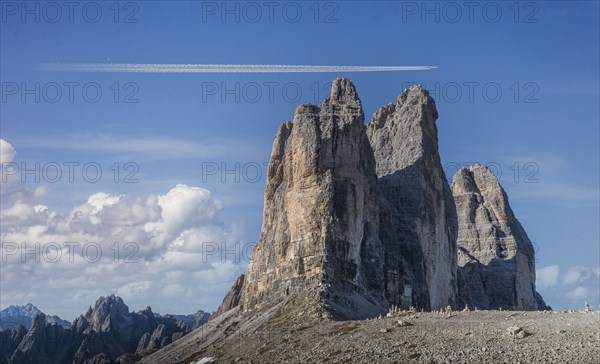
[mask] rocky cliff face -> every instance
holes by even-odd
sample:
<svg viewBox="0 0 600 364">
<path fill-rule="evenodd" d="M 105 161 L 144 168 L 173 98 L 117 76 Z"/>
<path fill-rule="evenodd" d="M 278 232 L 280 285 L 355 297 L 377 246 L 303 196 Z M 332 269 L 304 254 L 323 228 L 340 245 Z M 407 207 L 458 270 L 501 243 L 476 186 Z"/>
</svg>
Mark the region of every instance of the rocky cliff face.
<svg viewBox="0 0 600 364">
<path fill-rule="evenodd" d="M 353 84 L 348 79 L 335 79 L 333 84 L 330 97 L 320 105 L 300 105 L 296 110 L 293 123 L 285 123 L 279 128 L 273 147 L 266 184 L 263 224 L 259 241 L 250 261 L 242 295 L 243 308 L 247 311 L 258 308 L 271 299 L 275 300 L 300 291 L 311 291 L 315 298 L 324 304 L 332 315 L 343 317 L 364 317 L 384 311 L 386 306 L 383 290 L 383 250 L 379 235 L 379 214 L 377 186 L 373 154 L 365 132 L 363 110 Z"/>
<path fill-rule="evenodd" d="M 458 171 L 453 178 L 452 189 L 457 209 L 459 226 L 457 243 L 459 247 L 458 263 L 459 269 L 459 292 L 462 303 L 482 309 L 496 309 L 537 310 L 539 301 L 539 309 L 548 309 L 540 296 L 535 293 L 535 271 L 534 250 L 531 242 L 523 228 L 515 216 L 509 204 L 507 195 L 496 178 L 487 167 L 476 165 Z"/>
<path fill-rule="evenodd" d="M 381 236 L 385 246 L 385 257 L 386 293 L 390 303 L 404 307 L 412 306 L 425 309 L 436 309 L 456 304 L 456 236 L 457 224 L 454 204 L 449 186 L 439 158 L 436 121 L 438 115 L 434 101 L 425 90 L 416 85 L 403 92 L 398 98 L 396 104 L 388 104 L 375 113 L 366 130 L 375 155 L 377 175 L 381 192 L 380 204 L 382 217 L 381 226 Z"/>
<path fill-rule="evenodd" d="M 330 97 L 320 105 L 302 105 L 296 110 L 294 121 L 283 124 L 278 131 L 273 147 L 265 193 L 264 219 L 260 238 L 250 263 L 241 294 L 243 310 L 258 308 L 268 298 L 284 297 L 298 290 L 315 292 L 316 299 L 332 312 L 341 317 L 369 316 L 385 310 L 391 304 L 430 310 L 456 304 L 456 232 L 457 226 L 454 203 L 438 155 L 435 102 L 424 90 L 416 85 L 400 95 L 397 104 L 386 105 L 375 113 L 368 127 L 364 127 L 362 106 L 352 83 L 346 79 L 336 79 L 333 83 Z M 233 306 L 219 308 L 219 314 Z"/>
<path fill-rule="evenodd" d="M 234 284 L 227 293 L 218 309 L 214 312 L 212 316 L 218 316 L 238 306 L 240 303 L 243 287 L 245 275 L 241 274 L 236 280 Z"/>
<path fill-rule="evenodd" d="M 23 363 L 103 363 L 107 357 L 113 361 L 127 353 L 137 353 L 140 357 L 153 352 L 177 340 L 189 332 L 190 328 L 170 315 L 156 317 L 149 307 L 137 313 L 131 312 L 121 298 L 112 295 L 98 299 L 94 307 L 74 321 L 70 328 L 65 328 L 59 325 L 47 324 L 45 314 L 39 314 L 34 320 L 32 327 L 27 332 L 22 325 L 16 330 L 8 330 L 0 332 L 0 338 L 2 345 L 0 363 L 18 364 Z"/>
</svg>

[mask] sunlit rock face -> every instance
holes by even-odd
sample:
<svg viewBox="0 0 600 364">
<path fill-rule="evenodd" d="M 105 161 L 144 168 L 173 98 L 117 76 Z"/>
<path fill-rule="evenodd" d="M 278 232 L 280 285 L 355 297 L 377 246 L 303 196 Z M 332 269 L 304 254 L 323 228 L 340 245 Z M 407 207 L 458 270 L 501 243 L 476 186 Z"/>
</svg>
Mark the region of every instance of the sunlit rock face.
<svg viewBox="0 0 600 364">
<path fill-rule="evenodd" d="M 310 292 L 334 317 L 369 317 L 386 311 L 387 304 L 384 294 L 383 249 L 379 234 L 379 215 L 377 183 L 373 153 L 365 132 L 363 109 L 354 86 L 349 79 L 335 79 L 329 96 L 321 105 L 301 105 L 296 109 L 293 122 L 284 123 L 278 130 L 273 146 L 265 190 L 263 223 L 260 238 L 249 264 L 242 296 L 243 309 L 247 311 L 266 305 L 287 295 L 301 291 Z"/>
</svg>

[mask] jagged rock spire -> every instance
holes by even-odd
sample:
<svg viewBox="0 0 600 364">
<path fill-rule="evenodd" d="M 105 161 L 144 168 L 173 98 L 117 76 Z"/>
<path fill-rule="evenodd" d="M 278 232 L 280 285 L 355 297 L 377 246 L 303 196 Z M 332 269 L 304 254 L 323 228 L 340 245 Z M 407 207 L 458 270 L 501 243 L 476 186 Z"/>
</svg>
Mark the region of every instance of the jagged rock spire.
<svg viewBox="0 0 600 364">
<path fill-rule="evenodd" d="M 377 188 L 373 155 L 365 133 L 364 116 L 354 85 L 347 79 L 336 79 L 333 83 L 330 98 L 320 105 L 300 105 L 296 110 L 293 123 L 285 123 L 279 128 L 273 146 L 267 179 L 263 224 L 259 241 L 248 267 L 242 295 L 243 309 L 248 310 L 263 307 L 273 301 L 298 292 L 311 295 L 325 306 L 331 315 L 338 317 L 368 317 L 384 312 L 387 307 L 382 291 L 383 271 L 383 251 L 378 234 Z"/>
<path fill-rule="evenodd" d="M 350 79 L 342 78 L 336 78 L 332 83 L 330 97 L 325 101 L 331 104 L 336 104 L 341 103 L 350 104 L 361 105 L 361 102 L 358 96 L 356 89 L 354 85 Z"/>
<path fill-rule="evenodd" d="M 458 257 L 460 298 L 465 304 L 482 309 L 498 309 L 537 310 L 540 299 L 539 309 L 547 309 L 535 289 L 535 263 L 533 246 L 525 231 L 515 216 L 509 204 L 507 196 L 497 179 L 487 167 L 476 165 L 468 168 L 462 168 L 453 176 L 452 189 L 457 209 L 459 226 L 457 243 L 459 247 Z"/>
</svg>

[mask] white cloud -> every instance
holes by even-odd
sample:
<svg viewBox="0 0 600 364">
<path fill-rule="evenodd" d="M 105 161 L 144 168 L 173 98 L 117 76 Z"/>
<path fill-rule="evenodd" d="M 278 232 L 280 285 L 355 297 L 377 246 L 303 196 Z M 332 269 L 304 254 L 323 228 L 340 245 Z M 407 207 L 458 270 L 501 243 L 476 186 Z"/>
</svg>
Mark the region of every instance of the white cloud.
<svg viewBox="0 0 600 364">
<path fill-rule="evenodd" d="M 582 300 L 588 297 L 588 291 L 585 287 L 579 286 L 573 290 L 568 293 L 568 296 L 572 299 Z"/>
<path fill-rule="evenodd" d="M 15 149 L 10 143 L 5 140 L 0 138 L 0 163 L 9 163 L 13 161 L 16 154 L 16 150 Z"/>
<path fill-rule="evenodd" d="M 48 185 L 40 185 L 30 188 L 20 181 L 18 173 L 15 173 L 15 167 L 8 171 L 8 166 L 4 164 L 13 162 L 16 154 L 16 151 L 14 147 L 4 139 L 0 139 L 0 172 L 1 176 L 0 181 L 1 200 L 4 202 L 9 201 L 18 201 L 32 200 L 38 197 L 42 196 L 48 192 Z"/>
<path fill-rule="evenodd" d="M 571 285 L 575 284 L 580 280 L 581 276 L 582 273 L 580 269 L 575 268 L 571 267 L 564 276 L 563 279 L 563 284 L 567 285 Z"/>
<path fill-rule="evenodd" d="M 196 187 L 190 187 L 179 184 L 165 195 L 158 197 L 158 205 L 161 210 L 161 221 L 156 225 L 150 225 L 149 228 L 159 228 L 169 234 L 172 234 L 189 229 L 193 226 L 200 226 L 206 223 L 214 220 L 216 213 L 223 207 L 219 201 L 211 199 L 210 192 L 204 189 Z"/>
<path fill-rule="evenodd" d="M 558 265 L 554 265 L 546 267 L 536 270 L 536 286 L 542 288 L 550 287 L 556 285 L 558 281 L 559 272 L 560 270 Z"/>
<path fill-rule="evenodd" d="M 164 194 L 135 197 L 97 193 L 90 196 L 85 203 L 73 207 L 65 213 L 56 212 L 47 206 L 17 202 L 1 211 L 0 235 L 3 246 L 0 278 L 2 287 L 3 304 L 21 304 L 27 302 L 54 302 L 48 313 L 66 315 L 65 319 L 72 319 L 100 296 L 114 292 L 123 297 L 132 309 L 140 309 L 150 305 L 160 313 L 190 313 L 198 309 L 214 309 L 238 274 L 244 271 L 246 260 L 222 253 L 236 250 L 235 243 L 242 241 L 243 226 L 239 224 L 225 224 L 217 218 L 223 205 L 205 189 L 179 184 Z M 33 253 L 24 256 L 23 246 Z M 24 286 L 29 294 L 24 296 Z M 97 252 L 101 253 L 96 262 Z M 67 245 L 72 242 L 80 245 Z"/>
<path fill-rule="evenodd" d="M 128 297 L 134 297 L 138 295 L 144 294 L 146 292 L 152 287 L 153 283 L 149 281 L 135 281 L 124 285 L 117 290 L 117 294 L 126 300 Z"/>
<path fill-rule="evenodd" d="M 596 280 L 600 280 L 600 267 L 575 266 L 576 267 L 569 267 L 562 279 L 562 285 L 574 285 L 579 284 L 583 282 L 596 279 Z"/>
<path fill-rule="evenodd" d="M 600 267 L 578 266 L 569 267 L 565 269 L 559 269 L 558 265 L 553 265 L 536 270 L 536 281 L 537 287 L 544 298 L 554 309 L 572 309 L 581 310 L 584 306 L 584 301 L 588 301 L 592 307 L 600 307 Z"/>
</svg>

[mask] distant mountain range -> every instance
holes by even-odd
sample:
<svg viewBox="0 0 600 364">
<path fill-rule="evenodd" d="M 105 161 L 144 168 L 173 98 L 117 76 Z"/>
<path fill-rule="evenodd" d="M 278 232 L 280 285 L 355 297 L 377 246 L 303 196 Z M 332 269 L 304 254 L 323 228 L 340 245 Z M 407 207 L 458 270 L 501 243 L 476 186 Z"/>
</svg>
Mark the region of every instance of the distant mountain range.
<svg viewBox="0 0 600 364">
<path fill-rule="evenodd" d="M 36 316 L 43 312 L 30 302 L 24 305 L 12 305 L 0 311 L 0 329 L 16 329 L 19 325 L 23 325 L 28 330 L 30 329 Z M 199 309 L 196 313 L 185 315 L 167 314 L 175 319 L 184 323 L 192 330 L 197 328 L 207 322 L 210 314 Z M 49 315 L 45 314 L 47 324 L 58 325 L 68 328 L 72 325 L 70 322 L 55 315 Z M 155 317 L 164 317 L 160 313 L 154 313 Z"/>
<path fill-rule="evenodd" d="M 193 330 L 201 326 L 207 322 L 210 316 L 210 314 L 199 309 L 196 313 L 188 315 L 169 315 L 176 320 L 180 321 L 184 323 Z M 159 318 L 162 315 L 156 314 Z"/>
<path fill-rule="evenodd" d="M 15 364 L 36 362 L 43 363 L 115 363 L 131 363 L 179 339 L 206 322 L 210 315 L 200 310 L 191 315 L 162 315 L 152 312 L 150 307 L 137 312 L 130 312 L 128 307 L 121 298 L 114 295 L 100 298 L 84 315 L 80 315 L 72 324 L 55 316 L 47 316 L 32 304 L 21 306 L 11 306 L 1 311 L 2 325 L 0 332 L 0 364 Z"/>
<path fill-rule="evenodd" d="M 16 329 L 19 325 L 23 325 L 28 330 L 30 329 L 36 316 L 43 313 L 37 307 L 30 303 L 18 306 L 12 305 L 0 311 L 0 329 Z M 68 321 L 64 320 L 57 316 L 53 315 L 45 315 L 47 324 L 60 325 L 66 328 L 70 327 L 71 323 Z"/>
</svg>

